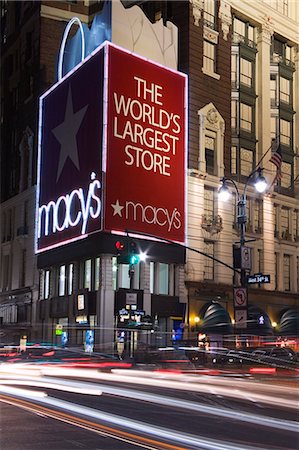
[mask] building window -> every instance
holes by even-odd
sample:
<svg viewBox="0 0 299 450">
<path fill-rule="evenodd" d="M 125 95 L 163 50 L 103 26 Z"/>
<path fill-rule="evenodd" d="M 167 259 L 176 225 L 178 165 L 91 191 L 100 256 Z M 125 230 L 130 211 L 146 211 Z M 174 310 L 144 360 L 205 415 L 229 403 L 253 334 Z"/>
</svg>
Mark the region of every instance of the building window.
<svg viewBox="0 0 299 450">
<path fill-rule="evenodd" d="M 204 0 L 204 11 L 203 13 L 204 25 L 207 26 L 207 27 L 215 30 L 216 26 L 215 14 L 216 10 L 216 5 L 215 0 Z"/>
<path fill-rule="evenodd" d="M 277 291 L 278 287 L 278 282 L 279 266 L 279 256 L 275 251 L 275 288 Z"/>
<path fill-rule="evenodd" d="M 231 173 L 235 175 L 237 172 L 237 148 L 234 146 L 232 146 L 231 149 Z"/>
<path fill-rule="evenodd" d="M 277 98 L 277 79 L 276 75 L 271 75 L 270 80 L 270 93 L 271 105 L 275 107 L 278 103 Z"/>
<path fill-rule="evenodd" d="M 243 148 L 241 148 L 240 151 L 240 169 L 241 175 L 245 176 L 249 176 L 253 169 L 253 151 Z"/>
<path fill-rule="evenodd" d="M 67 266 L 63 265 L 59 267 L 59 276 L 58 291 L 58 295 L 60 296 L 64 296 L 66 292 L 66 267 Z"/>
<path fill-rule="evenodd" d="M 215 73 L 215 64 L 216 48 L 215 44 L 212 43 L 208 41 L 204 40 L 203 55 L 203 66 L 204 70 L 210 73 Z"/>
<path fill-rule="evenodd" d="M 291 95 L 290 97 L 291 89 L 291 84 L 290 80 L 283 77 L 280 77 L 280 102 L 287 103 L 285 104 L 290 104 L 291 102 Z"/>
<path fill-rule="evenodd" d="M 232 53 L 231 58 L 231 76 L 232 86 L 235 88 L 237 88 L 238 84 L 238 54 L 234 53 Z"/>
<path fill-rule="evenodd" d="M 252 87 L 253 85 L 253 63 L 250 61 L 241 57 L 240 60 L 240 83 L 248 87 Z"/>
<path fill-rule="evenodd" d="M 258 259 L 257 263 L 257 267 L 258 273 L 263 273 L 263 250 L 259 249 L 258 248 L 257 255 Z"/>
<path fill-rule="evenodd" d="M 279 237 L 279 225 L 278 221 L 279 215 L 279 207 L 278 205 L 274 205 L 273 209 L 273 213 L 274 229 L 274 235 L 275 237 Z"/>
<path fill-rule="evenodd" d="M 254 203 L 254 232 L 256 233 L 260 233 L 262 232 L 263 206 L 261 201 L 259 200 L 255 200 Z"/>
<path fill-rule="evenodd" d="M 21 287 L 27 286 L 26 285 L 26 263 L 27 253 L 26 249 L 23 249 L 22 251 L 21 268 L 21 278 L 20 283 Z"/>
<path fill-rule="evenodd" d="M 280 215 L 281 231 L 281 235 L 283 239 L 288 239 L 290 235 L 289 224 L 289 220 L 290 210 L 289 210 L 285 208 L 281 208 Z"/>
<path fill-rule="evenodd" d="M 272 0 L 272 2 L 271 6 L 275 8 L 278 12 L 284 15 L 288 16 L 289 8 L 289 0 Z"/>
<path fill-rule="evenodd" d="M 204 269 L 203 276 L 204 280 L 213 280 L 214 278 L 214 260 L 206 256 L 204 258 Z M 214 257 L 214 242 L 206 241 L 204 243 L 204 253 L 207 255 Z"/>
<path fill-rule="evenodd" d="M 291 124 L 290 122 L 283 119 L 280 119 L 280 140 L 281 144 L 285 144 L 286 146 L 290 146 L 291 142 Z"/>
<path fill-rule="evenodd" d="M 288 189 L 292 188 L 293 181 L 292 180 L 292 172 L 293 168 L 292 164 L 284 162 L 282 162 L 281 167 L 281 173 L 282 179 L 281 177 L 280 183 L 281 187 Z"/>
<path fill-rule="evenodd" d="M 290 291 L 291 286 L 290 285 L 290 265 L 291 259 L 290 255 L 284 254 L 284 268 L 283 272 L 284 290 L 286 291 Z"/>
<path fill-rule="evenodd" d="M 233 130 L 237 130 L 238 126 L 237 122 L 238 114 L 237 110 L 238 104 L 237 100 L 232 99 L 234 100 L 231 101 L 231 126 Z"/>
<path fill-rule="evenodd" d="M 239 43 L 241 42 L 251 48 L 255 48 L 255 29 L 250 23 L 242 21 L 242 20 L 236 17 L 234 17 L 233 22 L 233 42 L 235 43 Z"/>
<path fill-rule="evenodd" d="M 208 174 L 215 175 L 215 165 L 216 145 L 216 133 L 214 132 L 208 131 L 206 135 L 205 136 L 205 153 L 206 167 L 206 171 Z"/>
<path fill-rule="evenodd" d="M 242 103 L 240 103 L 240 128 L 245 131 L 249 133 L 252 133 L 252 120 L 253 116 L 252 111 L 253 113 L 253 108 L 250 106 L 246 104 Z"/>
<path fill-rule="evenodd" d="M 278 121 L 276 117 L 272 116 L 270 120 L 271 139 L 273 142 L 277 137 L 277 127 Z"/>
<path fill-rule="evenodd" d="M 298 210 L 294 210 L 293 213 L 293 232 L 294 240 L 298 242 L 299 242 L 299 212 Z"/>
<path fill-rule="evenodd" d="M 26 33 L 25 54 L 25 61 L 27 61 L 31 58 L 32 54 L 33 46 L 33 32 L 28 32 Z"/>
</svg>

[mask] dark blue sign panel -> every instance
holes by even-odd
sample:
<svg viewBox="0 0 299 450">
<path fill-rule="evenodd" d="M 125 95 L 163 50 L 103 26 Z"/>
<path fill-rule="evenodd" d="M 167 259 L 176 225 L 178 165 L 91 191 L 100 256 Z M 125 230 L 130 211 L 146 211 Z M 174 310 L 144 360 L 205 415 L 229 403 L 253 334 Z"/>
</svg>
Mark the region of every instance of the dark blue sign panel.
<svg viewBox="0 0 299 450">
<path fill-rule="evenodd" d="M 63 79 L 41 97 L 40 104 L 39 159 L 36 252 L 42 251 L 79 238 L 92 232 L 100 231 L 102 227 L 102 173 L 103 81 L 104 51 L 100 49 L 97 54 L 87 60 L 72 73 Z"/>
</svg>

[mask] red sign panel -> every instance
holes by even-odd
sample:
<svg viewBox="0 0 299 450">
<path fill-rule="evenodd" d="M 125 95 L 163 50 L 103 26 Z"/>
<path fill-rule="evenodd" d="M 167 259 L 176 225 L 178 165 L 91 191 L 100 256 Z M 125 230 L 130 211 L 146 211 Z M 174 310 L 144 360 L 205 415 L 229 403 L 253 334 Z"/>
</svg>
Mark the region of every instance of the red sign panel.
<svg viewBox="0 0 299 450">
<path fill-rule="evenodd" d="M 186 107 L 185 100 L 186 78 L 183 74 L 173 71 L 115 47 L 109 45 L 108 94 L 107 137 L 107 160 L 105 184 L 105 211 L 104 226 L 106 230 L 131 231 L 145 233 L 181 242 L 185 242 L 185 194 L 186 158 L 185 139 Z"/>
<path fill-rule="evenodd" d="M 161 66 L 107 43 L 92 56 L 88 58 L 41 97 L 36 232 L 36 253 L 87 237 L 93 232 L 110 231 L 143 233 L 180 242 L 185 242 L 185 198 L 186 152 L 185 144 L 186 128 L 186 76 Z"/>
</svg>

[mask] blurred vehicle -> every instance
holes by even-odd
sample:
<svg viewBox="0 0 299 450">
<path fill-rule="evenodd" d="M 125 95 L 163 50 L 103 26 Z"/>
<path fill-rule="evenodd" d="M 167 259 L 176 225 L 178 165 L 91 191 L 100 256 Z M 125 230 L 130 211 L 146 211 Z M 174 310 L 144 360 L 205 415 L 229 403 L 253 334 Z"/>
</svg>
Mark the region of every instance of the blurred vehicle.
<svg viewBox="0 0 299 450">
<path fill-rule="evenodd" d="M 177 370 L 187 370 L 194 369 L 195 366 L 190 360 L 186 353 L 186 351 L 180 348 L 168 347 L 164 347 L 162 348 L 154 349 L 143 352 L 136 352 L 134 356 L 135 363 L 139 364 L 143 364 L 153 366 L 158 369 Z"/>
<path fill-rule="evenodd" d="M 16 362 L 25 363 L 50 364 L 60 364 L 76 367 L 107 369 L 118 368 L 128 368 L 132 366 L 132 364 L 125 361 L 120 361 L 119 358 L 113 355 L 101 353 L 91 353 L 93 354 L 58 347 L 46 346 L 38 346 L 34 345 L 32 346 L 28 346 L 25 351 L 20 352 L 18 348 L 12 349 L 7 349 L 0 351 L 1 357 L 0 362 L 18 363 Z"/>
</svg>

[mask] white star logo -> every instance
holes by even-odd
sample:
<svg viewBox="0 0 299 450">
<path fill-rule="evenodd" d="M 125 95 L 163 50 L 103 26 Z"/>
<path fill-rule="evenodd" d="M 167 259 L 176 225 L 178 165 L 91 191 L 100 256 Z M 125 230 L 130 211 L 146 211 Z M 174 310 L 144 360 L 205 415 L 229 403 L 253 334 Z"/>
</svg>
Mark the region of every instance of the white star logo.
<svg viewBox="0 0 299 450">
<path fill-rule="evenodd" d="M 122 210 L 124 207 L 125 206 L 121 206 L 118 199 L 117 199 L 115 204 L 111 204 L 112 207 L 114 211 L 113 212 L 113 216 L 118 215 L 121 217 L 122 217 Z"/>
<path fill-rule="evenodd" d="M 73 106 L 72 98 L 71 87 L 69 86 L 67 101 L 64 120 L 61 124 L 52 130 L 53 133 L 61 145 L 58 167 L 56 181 L 57 182 L 60 176 L 65 163 L 68 157 L 69 157 L 78 170 L 80 170 L 77 145 L 76 136 L 80 127 L 85 114 L 88 107 L 88 104 L 78 111 L 74 113 Z"/>
</svg>

